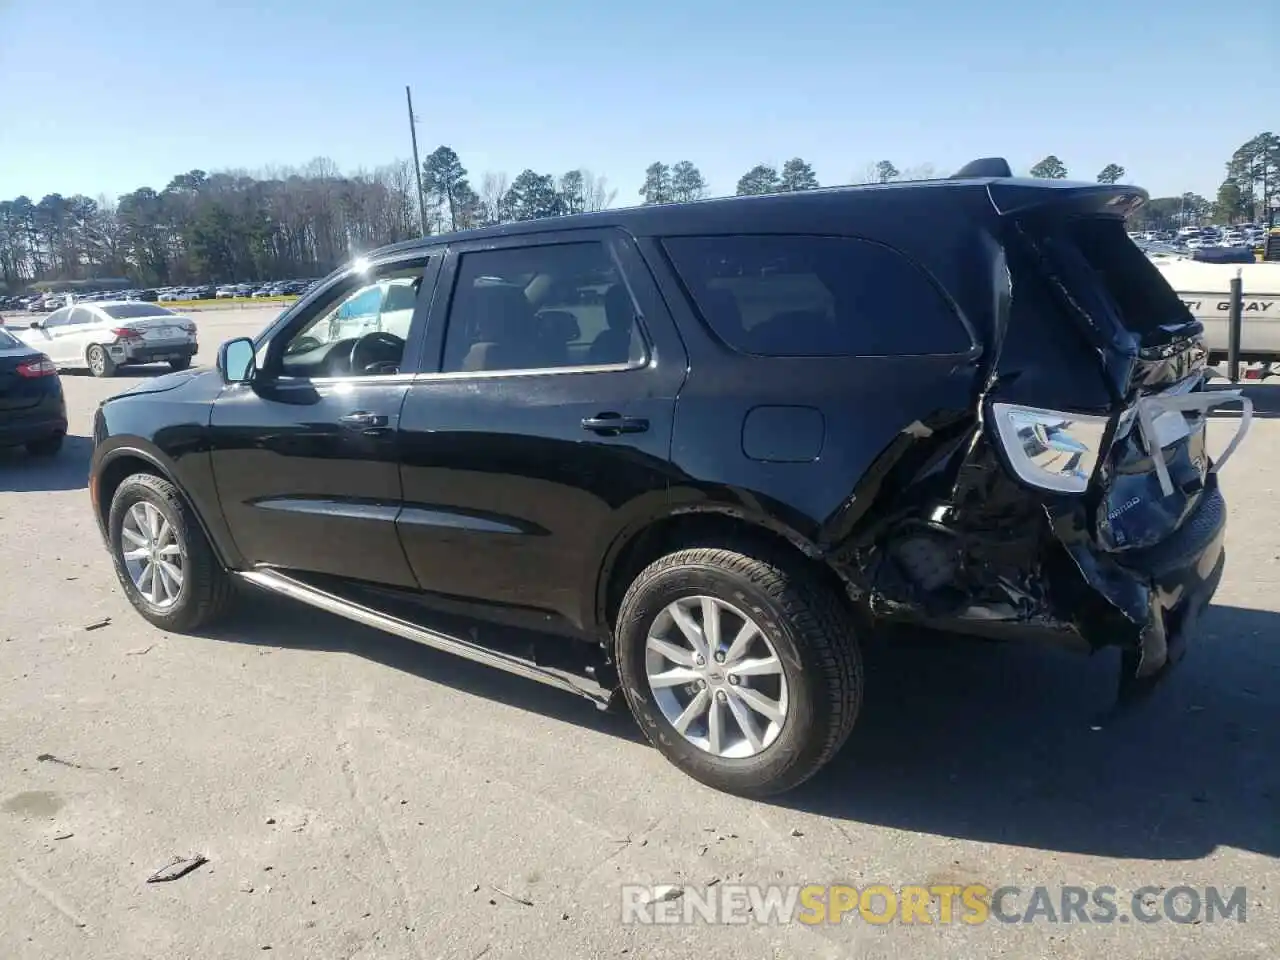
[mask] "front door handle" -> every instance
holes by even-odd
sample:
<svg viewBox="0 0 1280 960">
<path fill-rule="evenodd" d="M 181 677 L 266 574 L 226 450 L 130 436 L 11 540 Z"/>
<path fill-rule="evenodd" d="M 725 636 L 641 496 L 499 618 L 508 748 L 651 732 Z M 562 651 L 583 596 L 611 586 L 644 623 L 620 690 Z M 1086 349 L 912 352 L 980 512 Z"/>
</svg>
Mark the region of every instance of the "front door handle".
<svg viewBox="0 0 1280 960">
<path fill-rule="evenodd" d="M 582 419 L 582 427 L 586 430 L 602 435 L 611 436 L 646 432 L 649 428 L 649 422 L 646 418 L 628 417 L 615 412 L 604 412 L 592 417 Z"/>
<path fill-rule="evenodd" d="M 367 411 L 356 411 L 340 417 L 339 422 L 342 426 L 355 430 L 366 430 L 384 428 L 389 424 L 389 418 L 385 415 L 377 414 Z"/>
</svg>

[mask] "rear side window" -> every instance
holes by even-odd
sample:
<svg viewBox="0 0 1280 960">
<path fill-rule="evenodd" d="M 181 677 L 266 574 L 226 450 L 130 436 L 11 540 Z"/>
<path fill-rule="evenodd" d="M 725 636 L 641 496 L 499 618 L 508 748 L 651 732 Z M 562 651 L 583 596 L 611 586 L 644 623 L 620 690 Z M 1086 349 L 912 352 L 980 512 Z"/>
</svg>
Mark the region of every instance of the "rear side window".
<svg viewBox="0 0 1280 960">
<path fill-rule="evenodd" d="M 662 243 L 701 313 L 716 335 L 735 351 L 764 356 L 886 356 L 966 353 L 972 346 L 971 337 L 946 298 L 922 270 L 895 250 L 874 242 L 852 238 L 772 235 L 720 237 L 672 237 Z"/>
</svg>

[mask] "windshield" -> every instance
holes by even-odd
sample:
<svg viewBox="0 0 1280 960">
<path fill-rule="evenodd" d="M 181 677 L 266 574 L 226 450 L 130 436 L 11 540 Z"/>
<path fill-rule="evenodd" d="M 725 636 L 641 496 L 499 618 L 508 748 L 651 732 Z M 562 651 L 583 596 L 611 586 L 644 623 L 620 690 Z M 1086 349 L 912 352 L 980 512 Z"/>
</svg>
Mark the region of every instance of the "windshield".
<svg viewBox="0 0 1280 960">
<path fill-rule="evenodd" d="M 117 304 L 102 306 L 101 310 L 113 319 L 123 320 L 165 316 L 176 316 L 170 311 L 152 303 L 135 303 Z"/>
</svg>

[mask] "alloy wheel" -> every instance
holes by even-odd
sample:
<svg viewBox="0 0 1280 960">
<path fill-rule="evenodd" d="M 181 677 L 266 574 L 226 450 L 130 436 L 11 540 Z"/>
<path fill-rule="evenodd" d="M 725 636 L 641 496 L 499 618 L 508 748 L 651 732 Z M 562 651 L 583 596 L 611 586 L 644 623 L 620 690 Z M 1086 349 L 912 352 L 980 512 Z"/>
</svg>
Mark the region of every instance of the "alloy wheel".
<svg viewBox="0 0 1280 960">
<path fill-rule="evenodd" d="M 647 633 L 645 663 L 646 675 L 656 703 L 665 718 L 681 736 L 700 749 L 723 759 L 750 758 L 768 748 L 777 738 L 786 721 L 788 709 L 787 681 L 777 652 L 761 628 L 752 619 L 732 605 L 707 595 L 674 600 L 659 613 Z"/>
<path fill-rule="evenodd" d="M 174 527 L 154 503 L 141 499 L 129 507 L 123 519 L 121 529 L 121 553 L 128 574 L 139 594 L 153 607 L 163 609 L 173 605 L 181 593 L 185 575 L 185 552 Z"/>
</svg>

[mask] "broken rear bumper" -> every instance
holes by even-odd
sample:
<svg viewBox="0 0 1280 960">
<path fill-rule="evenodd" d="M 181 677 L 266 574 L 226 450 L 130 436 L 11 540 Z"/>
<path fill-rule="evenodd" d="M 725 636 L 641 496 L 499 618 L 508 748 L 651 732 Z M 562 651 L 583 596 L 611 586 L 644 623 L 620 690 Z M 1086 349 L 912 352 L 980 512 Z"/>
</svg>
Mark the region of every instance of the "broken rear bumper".
<svg viewBox="0 0 1280 960">
<path fill-rule="evenodd" d="M 1122 651 L 1121 697 L 1126 697 L 1153 687 L 1181 658 L 1203 612 L 1215 594 L 1225 565 L 1226 506 L 1214 474 L 1210 474 L 1198 503 L 1181 525 L 1163 540 L 1142 550 L 1107 551 L 1089 534 L 1080 505 L 1064 504 L 1058 516 L 1051 509 L 1042 533 L 1031 538 L 1040 545 L 1018 562 L 1009 557 L 1010 548 L 995 548 L 985 556 L 1009 559 L 997 576 L 993 565 L 970 560 L 966 568 L 978 586 L 948 610 L 926 610 L 918 595 L 886 604 L 883 593 L 873 599 L 873 612 L 887 620 L 906 621 L 936 629 L 1005 641 L 1050 643 L 1087 653 L 1114 646 Z"/>
<path fill-rule="evenodd" d="M 1117 644 L 1123 648 L 1121 698 L 1149 688 L 1183 657 L 1188 642 L 1196 631 L 1200 614 L 1211 602 L 1221 580 L 1225 565 L 1226 505 L 1214 475 L 1193 514 L 1167 539 L 1149 549 L 1123 554 L 1109 554 L 1077 544 L 1067 548 L 1088 585 L 1100 594 L 1123 618 L 1122 623 L 1110 625 L 1120 636 L 1113 637 L 1086 629 L 1082 636 L 1092 648 Z M 1135 631 L 1123 630 L 1130 623 Z"/>
</svg>

